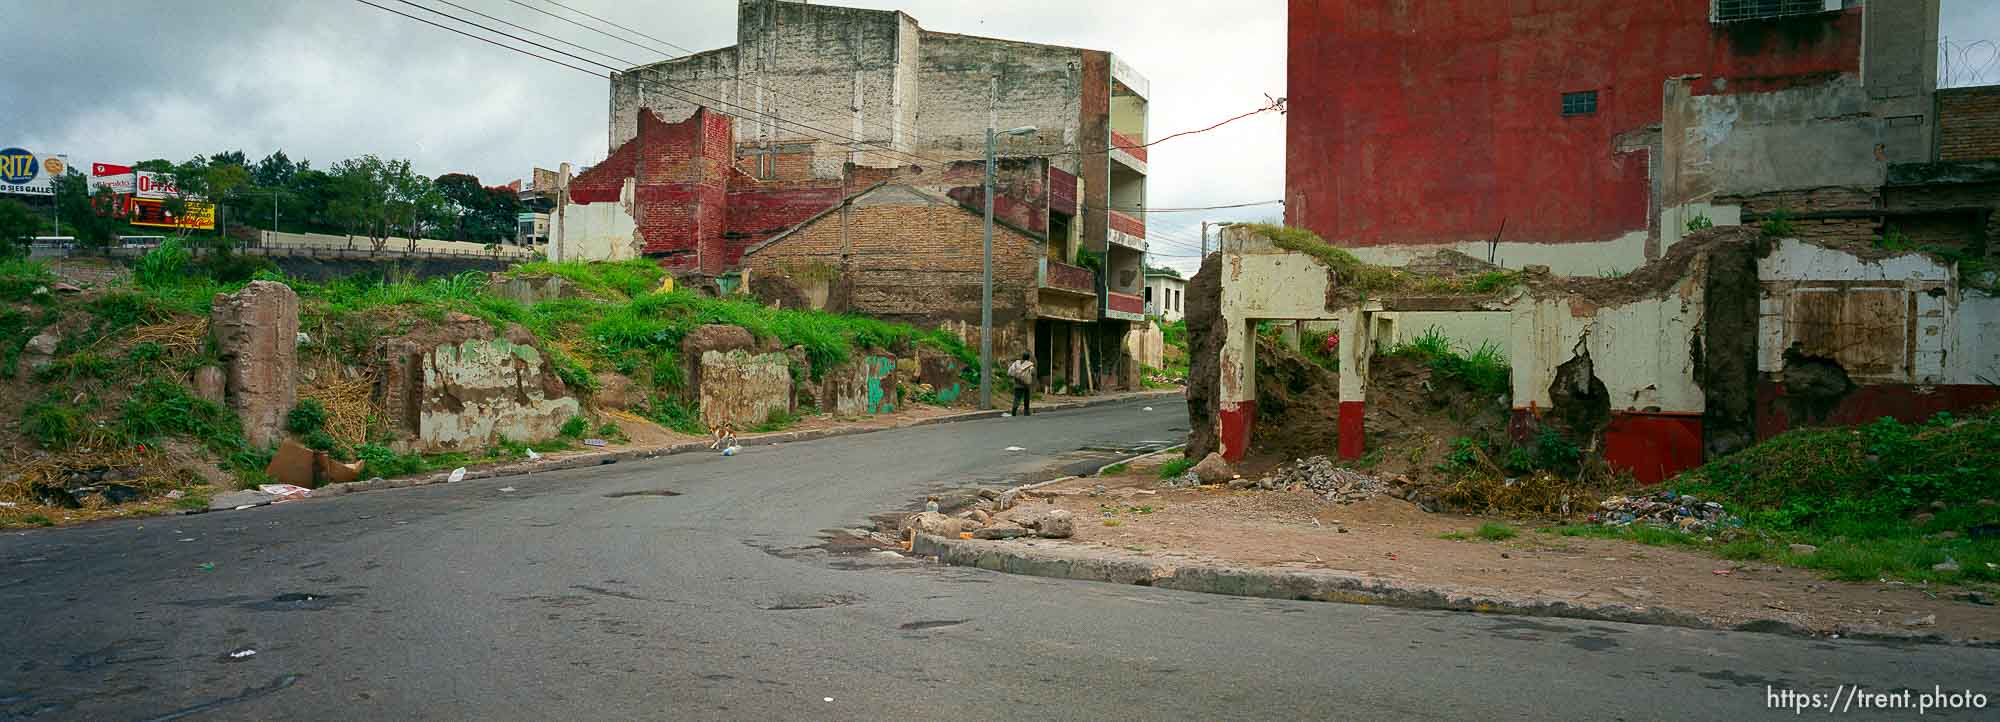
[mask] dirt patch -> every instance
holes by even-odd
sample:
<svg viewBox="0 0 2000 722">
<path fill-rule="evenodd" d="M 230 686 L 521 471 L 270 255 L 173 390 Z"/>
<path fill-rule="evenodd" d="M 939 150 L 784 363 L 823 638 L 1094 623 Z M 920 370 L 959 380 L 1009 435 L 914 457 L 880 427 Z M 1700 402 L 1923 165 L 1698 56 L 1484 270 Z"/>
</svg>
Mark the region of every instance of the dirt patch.
<svg viewBox="0 0 2000 722">
<path fill-rule="evenodd" d="M 1698 614 L 1728 625 L 1776 615 L 1822 633 L 1844 624 L 1903 627 L 1906 620 L 1936 614 L 1936 624 L 1907 629 L 1962 639 L 2000 639 L 2000 608 L 1952 600 L 1952 589 L 1881 583 L 1848 583 L 1823 580 L 1809 570 L 1722 560 L 1689 548 L 1647 546 L 1620 540 L 1565 536 L 1535 530 L 1534 525 L 1488 517 L 1426 513 L 1400 498 L 1380 497 L 1348 505 L 1333 505 L 1308 492 L 1231 491 L 1218 487 L 1158 488 L 1153 469 L 1136 467 L 1123 476 L 1066 481 L 1043 489 L 1054 496 L 1049 508 L 1067 509 L 1078 518 L 1070 544 L 1110 547 L 1166 559 L 1248 566 L 1333 570 L 1412 583 L 1491 590 L 1572 600 L 1578 603 L 1668 607 Z M 1517 536 L 1501 541 L 1481 541 L 1474 532 L 1485 523 L 1508 523 Z M 1468 540 L 1439 538 L 1448 534 L 1463 534 Z"/>
<path fill-rule="evenodd" d="M 1368 448 L 1368 470 L 1379 475 L 1404 476 L 1414 480 L 1441 479 L 1438 467 L 1445 462 L 1456 439 L 1471 438 L 1483 444 L 1505 439 L 1509 407 L 1505 401 L 1449 379 L 1438 378 L 1427 364 L 1420 359 L 1395 355 L 1380 355 L 1372 357 L 1364 418 Z"/>
<path fill-rule="evenodd" d="M 1221 274 L 1220 254 L 1205 257 L 1199 270 L 1188 282 L 1185 303 L 1189 364 L 1186 395 L 1190 429 L 1186 454 L 1188 458 L 1199 459 L 1219 450 L 1219 385 L 1221 357 L 1227 330 L 1221 322 L 1220 309 Z"/>
<path fill-rule="evenodd" d="M 1257 341 L 1256 362 L 1257 424 L 1252 430 L 1251 447 L 1254 453 L 1290 458 L 1329 453 L 1337 447 L 1339 374 L 1318 365 L 1287 345 L 1260 336 Z"/>
</svg>

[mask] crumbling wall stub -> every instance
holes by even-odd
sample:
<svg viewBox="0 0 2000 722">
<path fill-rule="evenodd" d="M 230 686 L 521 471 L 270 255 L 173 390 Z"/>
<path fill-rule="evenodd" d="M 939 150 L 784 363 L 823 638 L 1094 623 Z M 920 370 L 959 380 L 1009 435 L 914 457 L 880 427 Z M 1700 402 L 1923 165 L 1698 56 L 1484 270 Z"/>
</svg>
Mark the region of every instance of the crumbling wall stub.
<svg viewBox="0 0 2000 722">
<path fill-rule="evenodd" d="M 612 202 L 570 203 L 562 205 L 551 218 L 551 241 L 547 251 L 551 261 L 616 261 L 637 258 L 643 244 L 633 212 L 636 185 L 629 177 L 618 186 L 616 200 Z"/>
<path fill-rule="evenodd" d="M 531 345 L 504 338 L 476 339 L 437 346 L 426 353 L 422 361 L 422 393 L 419 412 L 418 442 L 426 449 L 466 450 L 482 447 L 503 437 L 524 442 L 557 437 L 562 424 L 581 410 L 579 402 L 568 394 L 541 353 Z"/>
<path fill-rule="evenodd" d="M 710 350 L 700 353 L 702 382 L 699 393 L 700 411 L 703 422 L 711 426 L 729 425 L 742 429 L 765 423 L 773 412 L 790 412 L 792 397 L 792 382 L 788 357 L 782 353 L 753 354 L 742 350 L 719 351 Z"/>
<path fill-rule="evenodd" d="M 270 281 L 253 281 L 235 294 L 218 294 L 213 298 L 209 329 L 225 368 L 225 394 L 230 406 L 240 418 L 246 438 L 253 447 L 266 448 L 281 439 L 284 420 L 296 402 L 296 373 L 299 302 L 297 294 L 286 284 Z"/>
<path fill-rule="evenodd" d="M 1204 259 L 1197 273 L 1189 279 L 1185 306 L 1189 349 L 1189 367 L 1186 395 L 1190 429 L 1186 456 L 1197 460 L 1220 450 L 1222 400 L 1220 381 L 1226 373 L 1222 361 L 1227 330 L 1221 318 L 1222 254 L 1211 254 Z"/>
<path fill-rule="evenodd" d="M 1714 457 L 1736 452 L 1755 441 L 1756 350 L 1760 289 L 1756 274 L 1756 253 L 1750 245 L 1743 243 L 1721 243 L 1710 246 L 1703 280 L 1703 310 L 1699 340 L 1692 355 L 1705 401 L 1700 432 L 1704 455 Z"/>
</svg>

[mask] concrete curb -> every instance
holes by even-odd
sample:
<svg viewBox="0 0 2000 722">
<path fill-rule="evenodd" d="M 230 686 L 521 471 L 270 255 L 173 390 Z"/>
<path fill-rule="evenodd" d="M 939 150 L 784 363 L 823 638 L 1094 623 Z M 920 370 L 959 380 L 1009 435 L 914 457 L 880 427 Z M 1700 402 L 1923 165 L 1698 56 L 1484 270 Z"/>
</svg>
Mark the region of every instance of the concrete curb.
<svg viewBox="0 0 2000 722">
<path fill-rule="evenodd" d="M 710 441 L 692 441 L 668 445 L 608 451 L 572 453 L 535 461 L 504 463 L 478 468 L 468 466 L 464 480 L 491 479 L 612 464 L 710 450 Z M 844 427 L 763 434 L 738 438 L 739 446 L 756 447 L 1000 417 L 1001 410 L 981 410 L 953 414 L 880 427 Z M 349 493 L 448 483 L 449 471 L 426 475 L 330 484 L 314 489 L 311 498 L 334 497 Z M 1046 411 L 1071 410 L 1182 394 L 1174 389 L 1149 392 L 1137 392 L 1116 397 L 1091 398 L 1048 405 Z M 234 510 L 230 508 L 185 511 L 190 514 Z M 268 506 L 268 501 L 251 506 Z"/>
<path fill-rule="evenodd" d="M 1024 575 L 1136 585 L 1224 595 L 1307 601 L 1324 601 L 1412 608 L 1634 623 L 1712 630 L 1770 633 L 1813 639 L 1826 638 L 1794 620 L 1768 616 L 1729 625 L 1694 613 L 1666 607 L 1613 604 L 1579 604 L 1569 600 L 1475 589 L 1418 585 L 1333 571 L 1224 566 L 1141 557 L 1119 551 L 1076 547 L 1064 542 L 1015 540 L 962 540 L 923 535 L 915 540 L 910 554 L 933 557 L 946 564 Z M 1842 638 L 1904 643 L 1922 643 L 1994 648 L 2000 641 L 1947 639 L 1937 633 L 1915 633 L 1891 628 L 1840 626 L 1831 633 Z"/>
</svg>

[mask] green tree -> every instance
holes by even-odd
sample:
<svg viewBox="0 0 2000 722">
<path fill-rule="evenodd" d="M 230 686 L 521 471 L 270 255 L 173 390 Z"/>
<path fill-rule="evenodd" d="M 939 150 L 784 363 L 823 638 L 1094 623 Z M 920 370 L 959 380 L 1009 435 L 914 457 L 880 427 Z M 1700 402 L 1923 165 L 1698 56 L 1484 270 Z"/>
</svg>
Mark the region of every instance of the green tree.
<svg viewBox="0 0 2000 722">
<path fill-rule="evenodd" d="M 87 178 L 78 171 L 70 170 L 55 180 L 55 198 L 61 218 L 68 223 L 79 243 L 87 247 L 102 249 L 110 247 L 116 239 L 122 224 L 110 215 L 118 202 L 116 195 L 108 188 L 101 188 L 94 197 L 89 193 Z"/>
<path fill-rule="evenodd" d="M 40 220 L 29 206 L 17 200 L 7 199 L 0 201 L 0 252 L 10 256 L 26 255 L 41 226 Z"/>
<path fill-rule="evenodd" d="M 390 230 L 390 196 L 392 188 L 389 164 L 371 154 L 341 161 L 333 166 L 328 211 L 333 221 L 345 229 L 349 235 L 360 234 L 368 238 L 372 249 L 379 252 L 385 247 Z"/>
</svg>

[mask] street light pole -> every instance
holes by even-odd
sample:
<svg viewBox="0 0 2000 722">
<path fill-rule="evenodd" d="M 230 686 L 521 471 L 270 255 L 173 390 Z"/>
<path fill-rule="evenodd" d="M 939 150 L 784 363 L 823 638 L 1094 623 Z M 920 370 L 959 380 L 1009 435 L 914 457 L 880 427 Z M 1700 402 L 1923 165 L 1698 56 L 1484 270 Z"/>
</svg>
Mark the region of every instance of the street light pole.
<svg viewBox="0 0 2000 722">
<path fill-rule="evenodd" d="M 980 354 L 981 371 L 980 378 L 980 409 L 985 410 L 992 408 L 992 296 L 993 284 L 992 261 L 994 162 L 996 151 L 996 130 L 989 125 L 986 135 L 982 196 L 984 208 L 983 259 L 981 317 Z"/>
<path fill-rule="evenodd" d="M 995 190 L 996 141 L 998 135 L 1021 136 L 1035 133 L 1037 129 L 1032 126 L 1020 127 L 997 133 L 991 125 L 987 128 L 983 182 L 984 227 L 982 250 L 983 259 L 980 352 L 980 409 L 993 409 L 991 393 L 992 386 L 991 373 L 993 365 L 992 338 L 993 331 L 992 322 L 993 270 L 992 244 L 994 223 L 993 218 L 993 197 Z"/>
</svg>

